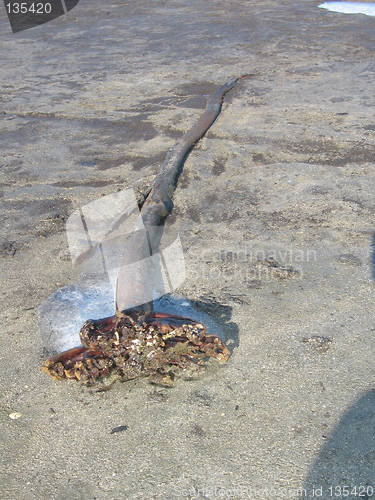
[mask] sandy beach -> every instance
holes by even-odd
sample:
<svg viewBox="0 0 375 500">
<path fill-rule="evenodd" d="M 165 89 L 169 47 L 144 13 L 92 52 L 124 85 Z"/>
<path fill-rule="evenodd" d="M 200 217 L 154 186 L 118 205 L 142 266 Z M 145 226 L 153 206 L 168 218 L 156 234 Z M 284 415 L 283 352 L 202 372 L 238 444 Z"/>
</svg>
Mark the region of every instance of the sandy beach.
<svg viewBox="0 0 375 500">
<path fill-rule="evenodd" d="M 194 498 L 283 499 L 375 498 L 374 284 L 375 280 L 374 17 L 325 11 L 314 0 L 144 1 L 131 2 L 82 0 L 67 14 L 43 25 L 13 34 L 5 10 L 1 8 L 2 72 L 2 184 L 0 201 L 3 217 L 1 241 L 2 303 L 1 311 L 2 495 L 3 500 L 136 500 Z M 180 380 L 171 388 L 150 384 L 146 378 L 116 384 L 108 391 L 50 378 L 39 369 L 50 352 L 38 329 L 38 308 L 59 288 L 77 283 L 81 273 L 72 266 L 64 223 L 75 210 L 93 201 L 131 187 L 138 192 L 151 184 L 169 148 L 196 121 L 210 94 L 234 76 L 252 73 L 227 94 L 218 120 L 189 155 L 174 196 L 174 209 L 166 224 L 180 234 L 187 276 L 175 294 L 212 319 L 224 334 L 231 355 L 226 365 L 213 365 L 193 380 Z"/>
</svg>

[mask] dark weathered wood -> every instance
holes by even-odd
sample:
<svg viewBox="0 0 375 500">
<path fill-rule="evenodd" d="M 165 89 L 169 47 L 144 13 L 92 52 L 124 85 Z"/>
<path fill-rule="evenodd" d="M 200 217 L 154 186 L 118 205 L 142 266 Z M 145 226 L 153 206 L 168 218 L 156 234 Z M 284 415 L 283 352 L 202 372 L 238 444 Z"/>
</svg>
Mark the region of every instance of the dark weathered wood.
<svg viewBox="0 0 375 500">
<path fill-rule="evenodd" d="M 177 141 L 175 145 L 168 153 L 142 205 L 141 213 L 144 225 L 147 227 L 156 226 L 171 212 L 173 207 L 172 198 L 183 165 L 186 158 L 195 145 L 204 135 L 214 122 L 220 113 L 225 94 L 235 86 L 239 79 L 244 78 L 249 75 L 246 75 L 232 79 L 217 90 L 210 96 L 204 111 L 195 124 Z"/>
<path fill-rule="evenodd" d="M 118 276 L 116 296 L 118 312 L 133 306 L 128 304 L 144 304 L 140 307 L 146 310 L 152 309 L 152 302 L 145 303 L 143 299 L 145 288 L 152 289 L 153 285 L 153 279 L 157 281 L 158 270 L 146 268 L 151 265 L 147 259 L 150 255 L 158 252 L 161 235 L 161 231 L 155 231 L 155 228 L 160 227 L 173 208 L 172 198 L 184 163 L 189 153 L 215 121 L 220 113 L 225 94 L 235 86 L 239 79 L 249 76 L 245 75 L 232 79 L 215 91 L 209 98 L 202 114 L 193 126 L 178 140 L 173 148 L 168 153 L 162 165 L 158 174 L 140 204 L 141 211 L 140 216 L 144 231 L 134 231 L 127 242 Z M 138 261 L 138 270 L 134 271 L 130 279 L 128 272 L 130 265 Z"/>
</svg>

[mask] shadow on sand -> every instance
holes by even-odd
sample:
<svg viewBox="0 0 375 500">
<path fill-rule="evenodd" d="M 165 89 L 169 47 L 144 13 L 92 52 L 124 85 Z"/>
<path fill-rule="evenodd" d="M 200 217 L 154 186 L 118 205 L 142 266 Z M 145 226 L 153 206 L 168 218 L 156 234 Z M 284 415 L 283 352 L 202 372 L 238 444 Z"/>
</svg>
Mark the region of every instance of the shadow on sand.
<svg viewBox="0 0 375 500">
<path fill-rule="evenodd" d="M 327 442 L 312 466 L 304 485 L 304 498 L 347 498 L 351 500 L 375 498 L 375 390 L 371 390 L 360 397 L 344 414 L 337 426 L 329 437 Z"/>
</svg>

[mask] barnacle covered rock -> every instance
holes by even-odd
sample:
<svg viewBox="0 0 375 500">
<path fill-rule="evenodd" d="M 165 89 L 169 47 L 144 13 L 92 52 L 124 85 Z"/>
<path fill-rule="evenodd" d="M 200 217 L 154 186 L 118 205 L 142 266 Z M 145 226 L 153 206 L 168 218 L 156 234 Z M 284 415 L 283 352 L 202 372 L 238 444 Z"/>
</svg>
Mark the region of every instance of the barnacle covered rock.
<svg viewBox="0 0 375 500">
<path fill-rule="evenodd" d="M 89 385 L 99 382 L 107 384 L 119 379 L 124 381 L 140 377 L 151 377 L 153 381 L 165 385 L 172 385 L 175 379 L 189 368 L 204 366 L 208 358 L 215 358 L 220 362 L 226 362 L 230 354 L 228 349 L 219 337 L 208 334 L 206 328 L 200 323 L 185 317 L 157 312 L 144 314 L 133 311 L 127 314 L 118 312 L 115 316 L 98 320 L 87 320 L 80 332 L 82 346 L 61 353 L 44 362 L 42 370 L 58 381 L 66 378 L 77 380 Z"/>
</svg>

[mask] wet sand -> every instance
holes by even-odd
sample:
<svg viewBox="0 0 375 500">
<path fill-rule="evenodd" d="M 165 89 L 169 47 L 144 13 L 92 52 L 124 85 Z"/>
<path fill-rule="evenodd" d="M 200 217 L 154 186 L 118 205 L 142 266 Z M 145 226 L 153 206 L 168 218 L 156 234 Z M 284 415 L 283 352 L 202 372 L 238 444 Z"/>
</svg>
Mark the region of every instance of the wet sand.
<svg viewBox="0 0 375 500">
<path fill-rule="evenodd" d="M 254 2 L 96 2 L 82 0 L 68 15 L 34 29 L 12 34 L 3 9 L 1 18 L 4 152 L 2 199 L 2 355 L 3 499 L 128 499 L 219 498 L 262 499 L 333 498 L 336 487 L 351 486 L 350 500 L 375 489 L 374 394 L 374 291 L 375 269 L 374 204 L 374 18 L 342 14 L 317 9 L 318 2 L 276 1 Z M 178 382 L 172 389 L 150 385 L 145 379 L 115 384 L 110 391 L 100 392 L 71 383 L 56 383 L 39 370 L 47 352 L 38 330 L 38 308 L 55 290 L 80 278 L 70 261 L 64 222 L 74 210 L 98 198 L 132 186 L 139 190 L 151 183 L 168 149 L 195 121 L 209 94 L 232 77 L 254 72 L 227 95 L 220 117 L 187 159 L 174 199 L 175 209 L 167 224 L 178 228 L 184 250 L 188 278 L 177 291 L 214 319 L 226 333 L 232 354 L 226 366 L 213 367 L 196 380 Z"/>
</svg>

